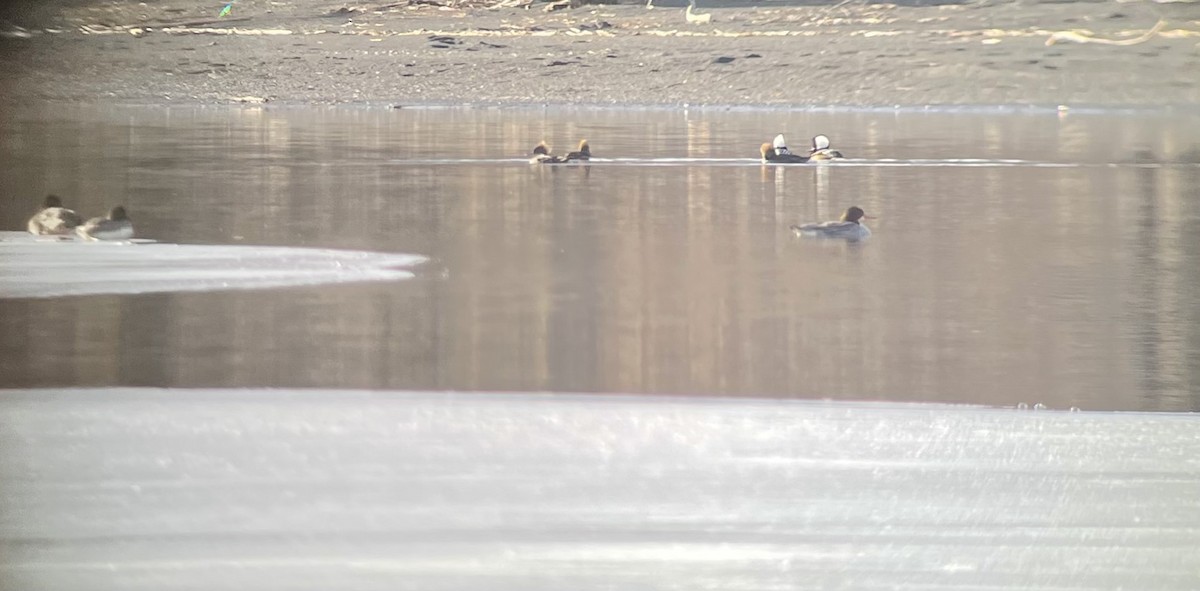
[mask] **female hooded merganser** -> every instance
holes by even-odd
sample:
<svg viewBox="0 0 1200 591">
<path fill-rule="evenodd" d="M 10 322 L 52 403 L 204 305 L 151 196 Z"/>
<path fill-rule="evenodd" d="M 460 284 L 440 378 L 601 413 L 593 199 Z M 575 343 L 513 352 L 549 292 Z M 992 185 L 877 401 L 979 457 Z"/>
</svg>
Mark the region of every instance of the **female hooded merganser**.
<svg viewBox="0 0 1200 591">
<path fill-rule="evenodd" d="M 764 163 L 768 162 L 785 163 L 804 163 L 808 161 L 808 157 L 791 153 L 787 147 L 783 134 L 778 134 L 772 143 L 765 143 L 760 146 L 760 152 Z"/>
<path fill-rule="evenodd" d="M 577 151 L 570 152 L 564 157 L 564 161 L 581 160 L 589 160 L 591 156 L 590 147 L 587 140 L 584 139 L 579 142 L 579 147 Z"/>
<path fill-rule="evenodd" d="M 812 146 L 809 157 L 812 160 L 825 160 L 842 159 L 845 157 L 839 152 L 830 148 L 830 141 L 828 137 L 824 135 L 817 135 L 812 138 Z"/>
<path fill-rule="evenodd" d="M 98 217 L 90 219 L 82 225 L 76 228 L 76 232 L 82 237 L 89 240 L 129 240 L 134 234 L 132 222 L 128 217 L 125 209 L 121 206 L 117 206 L 111 209 L 107 217 Z"/>
<path fill-rule="evenodd" d="M 43 208 L 28 220 L 27 229 L 31 234 L 40 235 L 69 235 L 84 221 L 75 211 L 62 207 L 61 199 L 55 195 L 47 195 L 43 203 Z"/>
<path fill-rule="evenodd" d="M 538 144 L 532 151 L 533 155 L 529 162 L 535 164 L 552 163 L 560 163 L 565 161 L 562 158 L 552 155 L 549 150 L 544 141 Z"/>
<path fill-rule="evenodd" d="M 832 221 L 800 225 L 793 225 L 789 227 L 797 236 L 808 236 L 822 238 L 836 238 L 854 241 L 865 239 L 870 236 L 871 232 L 867 226 L 858 220 L 865 219 L 873 219 L 857 206 L 852 206 L 843 213 L 839 221 Z"/>
</svg>

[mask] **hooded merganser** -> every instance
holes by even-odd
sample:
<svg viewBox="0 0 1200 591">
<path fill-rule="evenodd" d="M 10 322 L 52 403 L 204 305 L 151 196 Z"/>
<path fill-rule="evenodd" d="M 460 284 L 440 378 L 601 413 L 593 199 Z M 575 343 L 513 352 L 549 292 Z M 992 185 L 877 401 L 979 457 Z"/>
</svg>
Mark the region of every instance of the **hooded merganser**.
<svg viewBox="0 0 1200 591">
<path fill-rule="evenodd" d="M 111 209 L 107 217 L 98 217 L 90 219 L 85 223 L 76 228 L 76 232 L 82 237 L 89 240 L 129 240 L 134 234 L 132 222 L 128 217 L 125 209 L 121 206 L 117 206 Z"/>
<path fill-rule="evenodd" d="M 843 159 L 844 157 L 841 152 L 830 149 L 830 141 L 828 137 L 824 135 L 817 135 L 812 138 L 812 148 L 808 157 L 812 160 L 824 160 Z"/>
<path fill-rule="evenodd" d="M 533 149 L 530 163 L 539 164 L 560 163 L 564 161 L 562 158 L 550 154 L 550 151 L 543 140 Z"/>
<path fill-rule="evenodd" d="M 764 163 L 770 162 L 779 163 L 804 163 L 808 161 L 808 157 L 791 153 L 786 146 L 786 143 L 782 134 L 778 134 L 772 143 L 765 143 L 760 146 L 760 154 Z"/>
<path fill-rule="evenodd" d="M 585 138 L 579 142 L 579 147 L 577 151 L 570 152 L 564 157 L 564 161 L 581 160 L 585 161 L 590 159 L 591 155 L 589 143 Z"/>
<path fill-rule="evenodd" d="M 27 229 L 31 234 L 40 235 L 69 235 L 84 221 L 75 211 L 62 207 L 62 201 L 58 196 L 51 194 L 44 197 L 43 208 L 30 218 L 27 223 Z"/>
<path fill-rule="evenodd" d="M 863 219 L 873 219 L 857 206 L 852 206 L 845 211 L 838 221 L 832 221 L 789 226 L 796 235 L 823 238 L 836 238 L 854 241 L 866 239 L 871 235 L 870 229 L 859 221 Z"/>
</svg>

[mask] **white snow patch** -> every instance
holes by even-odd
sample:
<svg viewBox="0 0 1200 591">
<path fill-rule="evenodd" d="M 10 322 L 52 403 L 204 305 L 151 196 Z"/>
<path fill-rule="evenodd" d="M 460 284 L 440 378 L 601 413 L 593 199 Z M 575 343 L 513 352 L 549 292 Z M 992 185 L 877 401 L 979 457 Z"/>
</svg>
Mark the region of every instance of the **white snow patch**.
<svg viewBox="0 0 1200 591">
<path fill-rule="evenodd" d="M 187 245 L 134 241 L 94 242 L 33 236 L 18 232 L 0 232 L 0 298 L 45 297 L 99 294 L 112 294 L 266 288 L 350 282 L 399 280 L 414 277 L 408 269 L 426 259 L 417 255 L 326 249 L 229 245 Z"/>
</svg>

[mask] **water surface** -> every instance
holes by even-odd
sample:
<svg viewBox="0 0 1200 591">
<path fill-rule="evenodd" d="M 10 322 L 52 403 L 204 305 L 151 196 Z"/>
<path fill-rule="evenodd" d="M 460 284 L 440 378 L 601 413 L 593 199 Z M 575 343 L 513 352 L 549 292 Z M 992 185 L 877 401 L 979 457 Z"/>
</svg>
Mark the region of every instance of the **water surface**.
<svg viewBox="0 0 1200 591">
<path fill-rule="evenodd" d="M 0 386 L 326 387 L 384 389 L 567 391 L 1030 404 L 1091 409 L 1200 410 L 1200 243 L 1189 231 L 1200 218 L 1200 120 L 1186 115 L 707 111 L 55 106 L 7 111 L 0 119 L 0 229 L 19 230 L 44 193 L 56 192 L 88 217 L 120 202 L 129 209 L 141 236 L 163 242 L 317 247 L 420 254 L 431 258 L 411 281 L 233 292 L 165 293 L 0 300 Z M 783 130 L 797 149 L 819 131 L 856 160 L 831 166 L 763 167 L 755 161 L 757 145 Z M 785 230 L 790 223 L 830 219 L 851 204 L 873 213 L 873 239 L 861 245 L 800 240 Z M 604 159 L 589 166 L 531 167 L 521 157 L 540 139 L 565 152 L 584 136 Z"/>
</svg>

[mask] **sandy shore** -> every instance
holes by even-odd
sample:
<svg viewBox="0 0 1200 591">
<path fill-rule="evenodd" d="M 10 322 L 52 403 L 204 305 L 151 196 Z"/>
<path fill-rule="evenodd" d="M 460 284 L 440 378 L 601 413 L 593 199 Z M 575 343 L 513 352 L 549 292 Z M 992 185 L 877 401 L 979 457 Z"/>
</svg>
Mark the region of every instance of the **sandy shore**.
<svg viewBox="0 0 1200 591">
<path fill-rule="evenodd" d="M 218 18 L 219 5 L 183 0 L 146 3 L 72 1 L 11 5 L 0 29 L 0 100 L 224 103 L 236 99 L 307 103 L 477 103 L 709 105 L 973 105 L 1172 106 L 1190 108 L 1200 104 L 1200 3 L 1099 2 L 1064 4 L 985 3 L 909 6 L 852 2 L 842 5 L 703 8 L 713 19 L 707 24 L 688 23 L 679 4 L 647 10 L 642 4 L 590 6 L 546 12 L 541 7 L 486 9 L 479 3 L 370 3 L 339 5 L 313 0 L 238 0 L 228 16 Z"/>
</svg>

